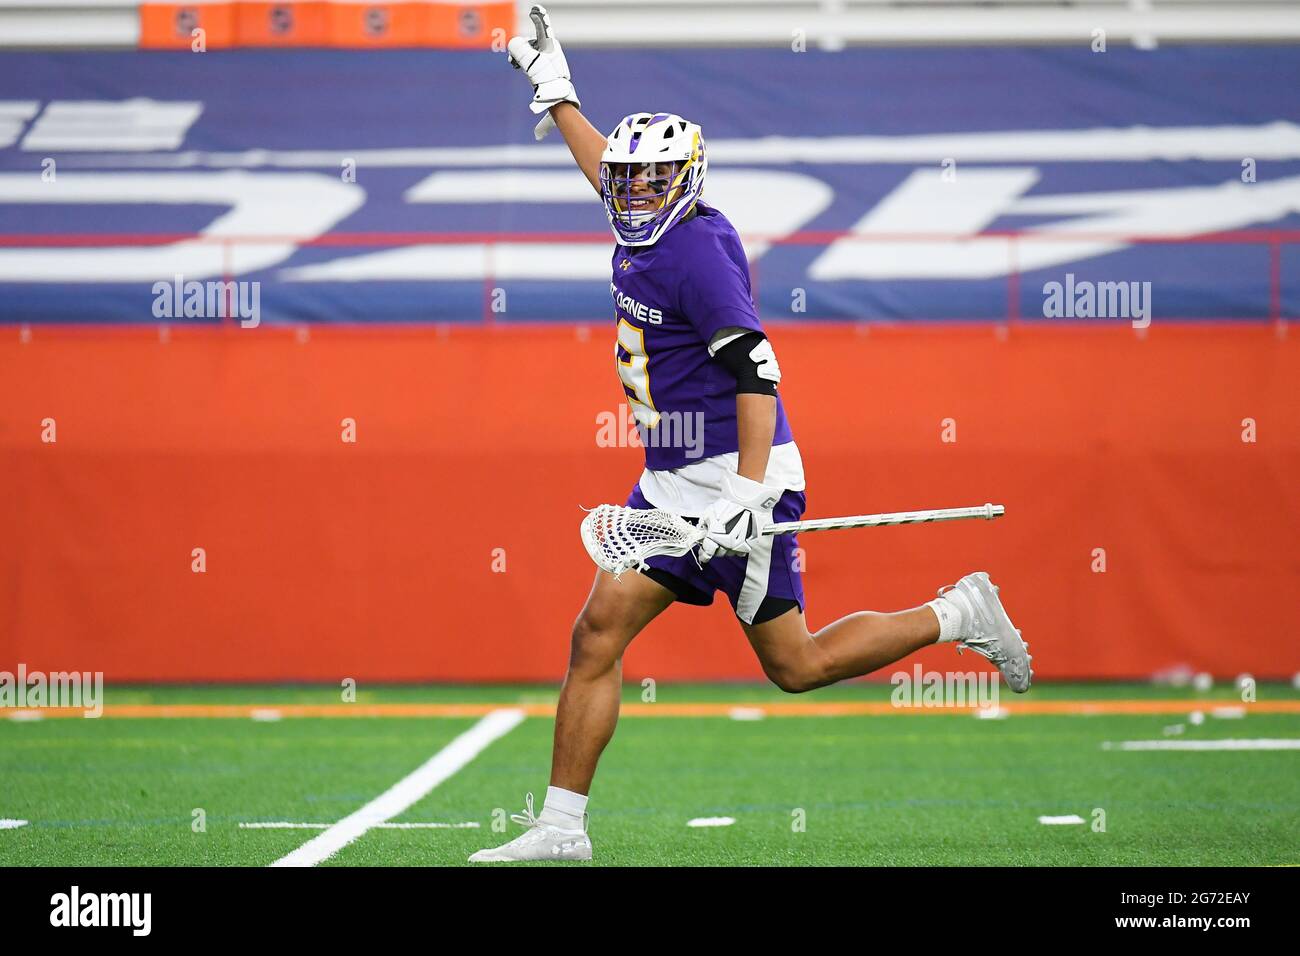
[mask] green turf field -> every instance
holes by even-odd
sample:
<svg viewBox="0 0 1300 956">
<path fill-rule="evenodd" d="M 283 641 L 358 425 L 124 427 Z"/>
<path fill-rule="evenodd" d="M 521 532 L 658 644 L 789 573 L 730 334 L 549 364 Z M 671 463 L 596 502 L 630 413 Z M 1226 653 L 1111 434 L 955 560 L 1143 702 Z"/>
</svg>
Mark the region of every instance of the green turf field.
<svg viewBox="0 0 1300 956">
<path fill-rule="evenodd" d="M 1229 686 L 1207 692 L 1132 684 L 1043 685 L 1021 701 L 1196 699 L 1205 705 L 1206 720 L 1192 725 L 1185 714 L 1019 715 L 984 721 L 968 713 L 774 717 L 625 716 L 603 760 L 592 795 L 590 830 L 598 865 L 942 865 L 951 864 L 1142 865 L 1300 864 L 1300 750 L 1138 751 L 1103 749 L 1104 741 L 1300 738 L 1300 713 L 1250 713 L 1236 720 L 1211 716 L 1216 703 L 1240 703 Z M 0 829 L 0 865 L 268 865 L 306 843 L 322 830 L 241 828 L 241 822 L 335 823 L 374 799 L 479 721 L 479 717 L 245 717 L 8 719 L 0 710 L 0 819 L 28 821 Z M 471 851 L 518 835 L 516 824 L 494 833 L 493 823 L 522 808 L 524 792 L 545 793 L 553 721 L 539 715 L 523 720 L 390 822 L 478 824 L 478 828 L 372 828 L 322 865 L 461 865 Z M 282 687 L 111 688 L 108 705 L 340 704 L 336 688 Z M 794 698 L 761 686 L 658 685 L 654 704 L 885 701 L 890 687 L 857 682 Z M 556 700 L 553 687 L 401 687 L 359 691 L 357 704 L 406 703 L 544 705 Z M 1283 685 L 1259 685 L 1258 701 L 1300 701 L 1300 692 Z M 1086 825 L 1045 826 L 1038 816 L 1081 815 Z M 729 827 L 690 828 L 688 820 L 733 817 Z M 195 832 L 193 811 L 202 809 L 207 831 Z M 1091 827 L 1097 809 L 1105 813 L 1105 833 Z M 628 686 L 627 701 L 641 703 L 641 687 Z"/>
</svg>

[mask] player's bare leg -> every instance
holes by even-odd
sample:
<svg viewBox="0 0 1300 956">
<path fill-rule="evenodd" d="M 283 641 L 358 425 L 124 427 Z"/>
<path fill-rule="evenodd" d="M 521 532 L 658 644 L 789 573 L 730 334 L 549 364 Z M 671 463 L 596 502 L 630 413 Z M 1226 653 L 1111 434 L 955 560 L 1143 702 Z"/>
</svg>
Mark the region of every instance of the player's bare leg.
<svg viewBox="0 0 1300 956">
<path fill-rule="evenodd" d="M 574 624 L 569 664 L 557 709 L 550 785 L 587 795 L 601 753 L 613 735 L 618 720 L 622 683 L 621 661 L 625 650 L 635 636 L 674 601 L 672 592 L 642 574 L 626 573 L 618 580 L 604 572 L 598 572 L 590 596 Z"/>
<path fill-rule="evenodd" d="M 1025 692 L 1033 678 L 1026 646 L 1002 606 L 997 589 L 983 572 L 968 575 L 935 602 L 897 613 L 859 612 L 845 617 L 812 634 L 808 629 L 802 610 L 795 608 L 774 619 L 757 625 L 742 625 L 768 677 L 782 689 L 792 692 L 803 692 L 880 669 L 930 644 L 951 641 L 982 654 L 997 666 L 1013 691 Z"/>
<path fill-rule="evenodd" d="M 512 819 L 528 828 L 523 835 L 498 848 L 479 851 L 470 857 L 470 862 L 503 862 L 546 859 L 591 859 L 591 843 L 585 832 L 585 802 L 600 756 L 615 731 L 619 713 L 622 687 L 621 658 L 635 636 L 674 600 L 672 592 L 642 574 L 626 573 L 618 580 L 603 571 L 598 573 L 587 601 L 573 627 L 569 665 L 557 709 L 554 737 L 551 783 L 542 813 L 534 817 L 532 793 L 527 796 L 527 810 Z"/>
<path fill-rule="evenodd" d="M 809 630 L 802 610 L 795 608 L 772 620 L 756 625 L 742 626 L 769 679 L 783 690 L 798 693 L 878 670 L 938 640 L 940 631 L 938 619 L 930 607 L 920 607 L 895 613 L 860 612 L 844 617 L 813 634 Z"/>
</svg>

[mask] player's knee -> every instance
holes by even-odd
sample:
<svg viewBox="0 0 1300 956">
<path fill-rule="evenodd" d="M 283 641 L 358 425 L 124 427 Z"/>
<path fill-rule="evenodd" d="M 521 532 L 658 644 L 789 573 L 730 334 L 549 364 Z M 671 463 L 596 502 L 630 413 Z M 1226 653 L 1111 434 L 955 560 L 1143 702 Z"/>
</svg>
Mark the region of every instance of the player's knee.
<svg viewBox="0 0 1300 956">
<path fill-rule="evenodd" d="M 785 693 L 800 694 L 834 682 L 831 673 L 832 663 L 829 657 L 809 643 L 807 649 L 800 653 L 792 653 L 779 660 L 764 661 L 764 670 L 769 679 Z"/>
<path fill-rule="evenodd" d="M 805 662 L 800 662 L 766 668 L 765 671 L 770 680 L 782 691 L 792 694 L 801 694 L 822 686 L 826 683 L 824 676 L 819 667 Z"/>
<path fill-rule="evenodd" d="M 790 670 L 768 670 L 767 674 L 772 683 L 785 693 L 795 694 L 802 693 L 812 689 L 811 685 L 805 680 L 799 672 Z"/>
<path fill-rule="evenodd" d="M 599 674 L 619 664 L 619 644 L 615 631 L 607 622 L 585 610 L 575 621 L 572 629 L 569 666 L 571 672 Z"/>
</svg>

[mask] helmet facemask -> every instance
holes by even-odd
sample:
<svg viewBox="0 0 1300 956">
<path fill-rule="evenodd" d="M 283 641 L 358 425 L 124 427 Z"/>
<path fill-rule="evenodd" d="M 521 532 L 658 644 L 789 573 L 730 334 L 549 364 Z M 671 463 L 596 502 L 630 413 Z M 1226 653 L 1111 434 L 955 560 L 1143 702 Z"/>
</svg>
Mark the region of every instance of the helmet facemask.
<svg viewBox="0 0 1300 956">
<path fill-rule="evenodd" d="M 604 162 L 601 168 L 601 188 L 619 225 L 630 230 L 653 224 L 667 213 L 682 191 L 683 165 L 681 161 L 642 163 Z"/>
<path fill-rule="evenodd" d="M 688 215 L 700 196 L 707 164 L 699 127 L 671 114 L 642 113 L 628 116 L 611 135 L 599 168 L 599 187 L 610 224 L 619 242 L 630 247 L 654 244 L 665 231 Z"/>
</svg>

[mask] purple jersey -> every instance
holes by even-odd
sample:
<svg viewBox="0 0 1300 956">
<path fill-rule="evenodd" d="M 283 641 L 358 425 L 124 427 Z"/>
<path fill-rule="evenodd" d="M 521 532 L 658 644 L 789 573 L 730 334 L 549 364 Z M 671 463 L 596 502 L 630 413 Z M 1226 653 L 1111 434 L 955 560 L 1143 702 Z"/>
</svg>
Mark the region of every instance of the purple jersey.
<svg viewBox="0 0 1300 956">
<path fill-rule="evenodd" d="M 645 448 L 648 470 L 672 469 L 720 454 L 738 451 L 735 377 L 707 348 L 717 332 L 729 328 L 763 331 L 753 304 L 746 256 L 734 227 L 720 212 L 698 201 L 694 216 L 671 227 L 654 245 L 632 248 L 617 244 L 612 260 L 613 276 L 611 286 L 617 325 L 616 366 Z M 793 441 L 779 396 L 774 446 Z"/>
</svg>

